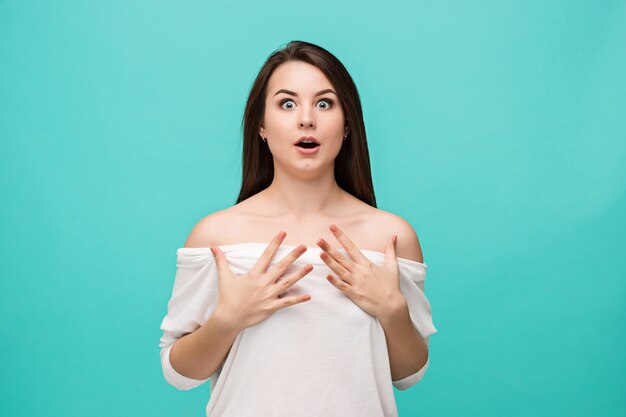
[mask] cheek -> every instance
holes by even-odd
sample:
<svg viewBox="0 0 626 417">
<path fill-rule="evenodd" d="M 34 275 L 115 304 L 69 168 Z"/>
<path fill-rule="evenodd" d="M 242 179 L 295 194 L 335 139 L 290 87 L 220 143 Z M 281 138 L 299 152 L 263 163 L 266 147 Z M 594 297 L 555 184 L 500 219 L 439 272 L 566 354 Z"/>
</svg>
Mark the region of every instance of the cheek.
<svg viewBox="0 0 626 417">
<path fill-rule="evenodd" d="M 293 123 L 292 118 L 282 113 L 278 110 L 272 109 L 268 109 L 265 114 L 265 128 L 275 136 L 279 135 L 284 132 L 286 127 Z"/>
<path fill-rule="evenodd" d="M 343 123 L 341 118 L 334 115 L 331 120 L 331 118 L 330 118 L 326 121 L 327 129 L 330 132 L 335 136 L 340 134 L 343 130 Z"/>
</svg>

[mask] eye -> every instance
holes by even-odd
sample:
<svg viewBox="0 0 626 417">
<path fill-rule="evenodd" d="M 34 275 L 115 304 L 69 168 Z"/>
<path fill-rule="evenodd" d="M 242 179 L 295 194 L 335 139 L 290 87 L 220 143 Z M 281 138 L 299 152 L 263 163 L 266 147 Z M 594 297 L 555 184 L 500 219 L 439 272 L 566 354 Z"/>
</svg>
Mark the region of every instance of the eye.
<svg viewBox="0 0 626 417">
<path fill-rule="evenodd" d="M 331 108 L 334 103 L 333 100 L 332 100 L 328 98 L 323 98 L 325 99 L 321 99 L 318 103 L 328 103 L 322 107 L 320 108 L 325 109 Z M 284 98 L 286 99 L 282 99 L 279 103 L 279 106 L 284 109 L 289 109 L 293 108 L 293 105 L 289 107 L 286 107 L 282 105 L 288 102 L 294 103 L 293 102 L 293 100 L 288 98 Z"/>
<path fill-rule="evenodd" d="M 279 104 L 281 108 L 286 108 L 282 106 L 284 105 L 283 104 L 287 102 L 292 102 L 293 104 L 293 100 L 285 98 L 286 99 L 281 100 Z"/>
<path fill-rule="evenodd" d="M 319 103 L 328 103 L 325 107 L 321 107 L 325 109 L 332 107 L 333 103 L 334 102 L 330 99 L 326 98 L 320 100 Z"/>
</svg>

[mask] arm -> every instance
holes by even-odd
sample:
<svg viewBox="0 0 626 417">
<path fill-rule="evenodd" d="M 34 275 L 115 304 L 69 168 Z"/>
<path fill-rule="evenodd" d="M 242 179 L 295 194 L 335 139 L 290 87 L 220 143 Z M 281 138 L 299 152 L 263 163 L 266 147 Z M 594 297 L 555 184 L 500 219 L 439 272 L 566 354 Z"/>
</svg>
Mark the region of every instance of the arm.
<svg viewBox="0 0 626 417">
<path fill-rule="evenodd" d="M 166 380 L 176 388 L 186 390 L 194 388 L 203 383 L 217 371 L 227 356 L 239 332 L 231 322 L 216 307 L 206 320 L 202 318 L 217 300 L 217 276 L 213 277 L 216 272 L 215 267 L 208 265 L 214 262 L 213 256 L 202 252 L 201 254 L 178 256 L 178 265 L 173 293 L 168 305 L 168 313 L 162 323 L 161 328 L 164 332 L 161 341 L 161 361 Z M 185 248 L 204 248 L 213 244 L 212 238 L 217 230 L 214 213 L 199 221 L 191 232 L 185 244 Z"/>
<path fill-rule="evenodd" d="M 425 365 L 428 358 L 428 347 L 412 323 L 410 317 L 406 300 L 403 296 L 389 311 L 386 315 L 380 317 L 379 320 L 384 330 L 388 349 L 391 369 L 392 380 L 396 381 L 416 373 Z"/>
<path fill-rule="evenodd" d="M 393 382 L 415 374 L 426 366 L 428 362 L 428 343 L 422 337 L 411 320 L 407 300 L 401 293 L 397 299 L 389 304 L 389 309 L 378 319 L 384 329 L 387 345 Z M 416 233 L 411 224 L 399 216 L 392 215 L 389 227 L 397 231 L 398 238 L 396 244 L 396 256 L 422 263 L 424 262 L 421 246 Z"/>
<path fill-rule="evenodd" d="M 216 310 L 206 323 L 193 332 L 179 339 L 172 347 L 170 353 L 170 362 L 176 372 L 188 378 L 200 380 L 208 378 L 216 372 L 225 359 L 234 341 L 240 331 L 231 325 L 220 316 Z"/>
</svg>

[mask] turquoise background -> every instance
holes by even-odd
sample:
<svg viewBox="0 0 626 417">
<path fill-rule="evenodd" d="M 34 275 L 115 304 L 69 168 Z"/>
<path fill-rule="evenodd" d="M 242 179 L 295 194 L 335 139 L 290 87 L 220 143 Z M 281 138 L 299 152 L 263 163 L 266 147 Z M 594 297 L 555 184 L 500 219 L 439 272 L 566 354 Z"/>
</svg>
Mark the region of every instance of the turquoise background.
<svg viewBox="0 0 626 417">
<path fill-rule="evenodd" d="M 0 416 L 202 416 L 209 395 L 208 384 L 191 391 L 178 391 L 163 380 L 159 359 L 159 330 L 175 274 L 176 252 L 195 223 L 210 212 L 233 205 L 240 187 L 241 119 L 250 84 L 268 55 L 292 39 L 311 41 L 330 50 L 347 66 L 360 91 L 369 141 L 375 188 L 380 208 L 404 216 L 418 232 L 429 269 L 426 284 L 438 333 L 431 338 L 431 365 L 422 382 L 406 391 L 395 391 L 401 416 L 622 416 L 626 414 L 625 260 L 626 204 L 626 1 L 415 1 L 375 2 L 326 0 L 312 3 L 268 1 L 224 2 L 106 1 L 0 1 L 0 119 L 1 249 L 0 328 L 3 364 L 0 379 Z"/>
</svg>

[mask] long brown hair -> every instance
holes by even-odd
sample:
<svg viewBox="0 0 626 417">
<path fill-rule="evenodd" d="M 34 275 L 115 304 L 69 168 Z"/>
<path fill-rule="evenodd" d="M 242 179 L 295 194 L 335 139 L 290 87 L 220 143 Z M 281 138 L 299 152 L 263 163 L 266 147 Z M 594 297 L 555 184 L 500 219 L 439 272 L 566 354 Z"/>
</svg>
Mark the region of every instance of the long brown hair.
<svg viewBox="0 0 626 417">
<path fill-rule="evenodd" d="M 242 122 L 243 134 L 243 148 L 242 183 L 237 203 L 244 200 L 268 187 L 272 182 L 274 174 L 274 167 L 272 155 L 268 147 L 259 134 L 259 129 L 264 115 L 267 86 L 271 75 L 281 64 L 291 61 L 300 61 L 313 65 L 323 72 L 335 89 L 340 103 L 344 111 L 349 129 L 348 135 L 335 159 L 334 170 L 335 179 L 339 187 L 371 206 L 377 207 L 373 187 L 366 135 L 359 95 L 353 80 L 344 66 L 336 57 L 322 47 L 306 42 L 293 40 L 284 47 L 272 53 L 265 62 L 253 83 L 247 102 Z"/>
</svg>

